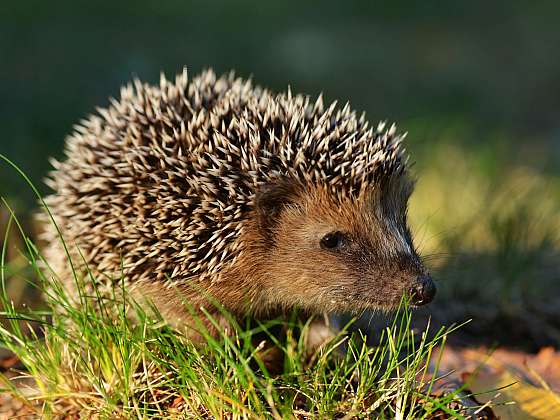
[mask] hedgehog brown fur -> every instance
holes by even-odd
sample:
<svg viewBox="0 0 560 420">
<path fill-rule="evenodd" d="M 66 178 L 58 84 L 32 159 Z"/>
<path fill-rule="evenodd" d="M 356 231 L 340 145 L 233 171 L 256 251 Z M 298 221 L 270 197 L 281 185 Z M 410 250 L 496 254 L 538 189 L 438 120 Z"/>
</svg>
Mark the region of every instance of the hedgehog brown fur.
<svg viewBox="0 0 560 420">
<path fill-rule="evenodd" d="M 86 265 L 100 284 L 106 279 L 120 280 L 122 275 L 131 289 L 153 300 L 162 313 L 182 323 L 181 299 L 194 304 L 204 302 L 199 290 L 211 294 L 235 314 L 270 314 L 297 306 L 313 311 L 350 311 L 394 307 L 405 292 L 412 291 L 418 304 L 431 300 L 434 288 L 413 246 L 406 222 L 407 201 L 412 189 L 401 140 L 393 126 L 386 130 L 383 123 L 371 128 L 364 115 L 358 116 L 348 105 L 324 107 L 321 97 L 313 103 L 308 97 L 288 93 L 274 94 L 230 74 L 217 78 L 210 69 L 189 82 L 185 70 L 173 83 L 162 77 L 158 87 L 136 81 L 121 89 L 121 98 L 79 124 L 66 142 L 65 161 L 55 162 L 48 184 L 55 192 L 46 199 L 70 251 L 72 261 L 83 276 Z M 63 282 L 71 283 L 72 275 L 55 227 L 47 227 L 46 258 Z"/>
</svg>

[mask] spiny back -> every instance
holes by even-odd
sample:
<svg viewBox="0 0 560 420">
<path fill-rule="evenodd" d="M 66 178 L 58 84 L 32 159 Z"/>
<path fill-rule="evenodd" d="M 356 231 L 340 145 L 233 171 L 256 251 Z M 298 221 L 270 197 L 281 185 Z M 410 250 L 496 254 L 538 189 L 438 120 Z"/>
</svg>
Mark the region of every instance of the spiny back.
<svg viewBox="0 0 560 420">
<path fill-rule="evenodd" d="M 307 97 L 288 92 L 276 95 L 230 74 L 219 78 L 210 69 L 189 82 L 185 71 L 172 83 L 162 76 L 159 87 L 135 82 L 122 88 L 120 101 L 111 100 L 111 106 L 82 122 L 67 140 L 65 162 L 52 162 L 55 169 L 47 183 L 56 192 L 47 199 L 71 248 L 78 245 L 86 261 L 97 272 L 117 276 L 122 267 L 130 280 L 145 278 L 179 280 L 196 276 L 207 276 L 217 281 L 224 264 L 234 263 L 246 246 L 239 239 L 245 228 L 259 187 L 289 176 L 305 185 L 324 185 L 337 197 L 357 196 L 367 189 L 379 188 L 384 182 L 401 176 L 406 170 L 406 159 L 394 126 L 384 131 L 384 123 L 371 128 L 363 115 L 359 117 L 346 105 L 341 109 L 334 103 L 325 109 L 321 96 L 314 103 Z M 48 240 L 56 242 L 55 233 L 52 227 Z"/>
</svg>

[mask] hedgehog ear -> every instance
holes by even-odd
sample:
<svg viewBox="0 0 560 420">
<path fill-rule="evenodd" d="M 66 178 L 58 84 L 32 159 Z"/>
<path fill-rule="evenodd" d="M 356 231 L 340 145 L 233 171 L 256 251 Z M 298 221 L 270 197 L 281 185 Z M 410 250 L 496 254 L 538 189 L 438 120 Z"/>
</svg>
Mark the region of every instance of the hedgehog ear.
<svg viewBox="0 0 560 420">
<path fill-rule="evenodd" d="M 297 189 L 295 183 L 285 179 L 270 183 L 261 185 L 256 195 L 255 204 L 258 222 L 258 228 L 265 237 L 269 237 L 277 223 L 282 209 L 287 205 L 295 201 L 296 193 Z"/>
</svg>

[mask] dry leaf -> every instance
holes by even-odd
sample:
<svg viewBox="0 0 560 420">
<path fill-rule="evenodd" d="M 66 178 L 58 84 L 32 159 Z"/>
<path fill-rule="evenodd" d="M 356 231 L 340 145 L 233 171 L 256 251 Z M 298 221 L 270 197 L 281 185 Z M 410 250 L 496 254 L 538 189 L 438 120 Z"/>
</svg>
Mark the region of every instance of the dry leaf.
<svg viewBox="0 0 560 420">
<path fill-rule="evenodd" d="M 531 419 L 556 420 L 560 419 L 560 396 L 551 391 L 533 386 L 506 370 L 499 373 L 481 372 L 466 379 L 469 387 L 476 396 L 477 400 L 482 403 L 490 402 L 493 410 L 499 418 L 520 420 Z"/>
</svg>

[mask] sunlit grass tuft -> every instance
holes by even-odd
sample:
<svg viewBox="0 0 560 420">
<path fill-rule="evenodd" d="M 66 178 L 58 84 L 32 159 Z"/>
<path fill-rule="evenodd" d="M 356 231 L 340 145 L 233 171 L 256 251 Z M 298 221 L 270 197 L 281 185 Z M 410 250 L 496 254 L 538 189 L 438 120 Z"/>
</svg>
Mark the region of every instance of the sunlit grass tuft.
<svg viewBox="0 0 560 420">
<path fill-rule="evenodd" d="M 52 319 L 44 312 L 14 310 L 4 296 L 2 302 L 7 310 L 2 315 L 12 322 L 0 331 L 1 345 L 12 351 L 21 360 L 34 384 L 32 394 L 10 386 L 8 378 L 3 378 L 7 389 L 44 415 L 78 414 L 107 416 L 111 418 L 170 418 L 174 416 L 251 418 L 258 417 L 290 418 L 296 415 L 318 419 L 340 415 L 374 415 L 383 418 L 421 418 L 439 410 L 456 414 L 448 405 L 456 398 L 453 394 L 437 397 L 429 394 L 435 377 L 427 371 L 435 346 L 444 345 L 449 330 L 443 328 L 431 339 L 425 333 L 418 337 L 412 332 L 410 312 L 405 309 L 385 331 L 378 345 L 370 348 L 362 339 L 341 334 L 320 351 L 311 364 L 304 344 L 309 325 L 294 318 L 282 323 L 285 333 L 281 338 L 271 333 L 276 325 L 272 322 L 244 327 L 235 324 L 231 334 L 214 337 L 200 325 L 205 345 L 196 345 L 165 325 L 160 317 L 150 314 L 130 300 L 100 302 L 97 297 L 82 297 L 94 301 L 78 308 L 66 303 L 68 298 L 51 294 L 50 303 L 56 302 Z M 270 374 L 259 357 L 265 341 L 275 344 L 285 356 L 280 375 Z M 29 323 L 40 325 L 41 336 L 28 332 L 38 330 L 24 327 Z M 115 310 L 104 312 L 93 308 L 109 304 Z"/>
</svg>

